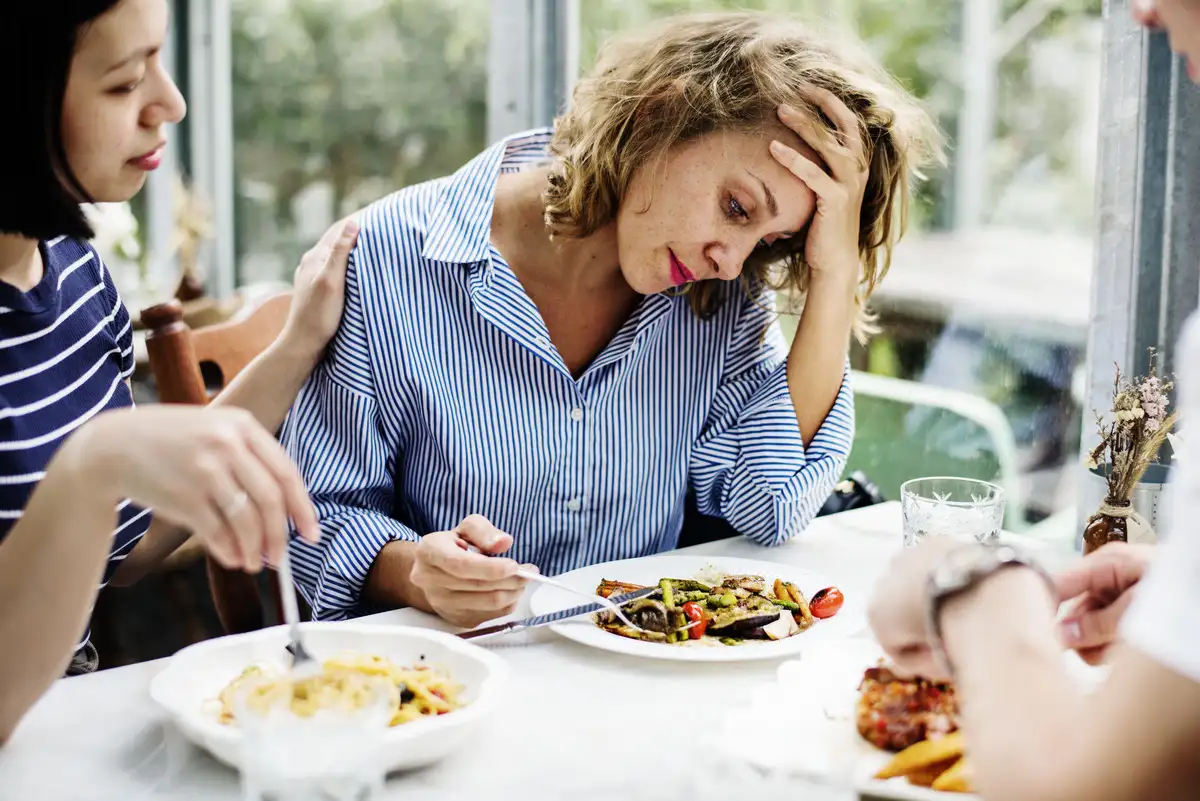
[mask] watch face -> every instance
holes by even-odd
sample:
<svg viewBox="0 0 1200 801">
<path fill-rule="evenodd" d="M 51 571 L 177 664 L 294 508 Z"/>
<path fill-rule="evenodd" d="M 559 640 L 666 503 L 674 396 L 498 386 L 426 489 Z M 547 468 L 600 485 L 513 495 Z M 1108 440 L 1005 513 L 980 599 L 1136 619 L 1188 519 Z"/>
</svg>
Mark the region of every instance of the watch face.
<svg viewBox="0 0 1200 801">
<path fill-rule="evenodd" d="M 973 574 L 994 562 L 996 558 L 995 550 L 976 544 L 964 544 L 964 546 L 948 552 L 934 571 L 933 578 L 937 586 L 948 589 L 958 588 L 970 581 Z"/>
</svg>

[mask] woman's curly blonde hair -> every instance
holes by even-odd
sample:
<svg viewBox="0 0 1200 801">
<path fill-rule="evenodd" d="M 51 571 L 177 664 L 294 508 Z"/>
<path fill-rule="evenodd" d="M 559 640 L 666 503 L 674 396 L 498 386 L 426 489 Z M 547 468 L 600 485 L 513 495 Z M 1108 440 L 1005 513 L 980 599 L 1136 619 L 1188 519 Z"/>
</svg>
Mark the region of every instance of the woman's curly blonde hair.
<svg viewBox="0 0 1200 801">
<path fill-rule="evenodd" d="M 857 116 L 870 174 L 862 206 L 859 246 L 862 268 L 855 333 L 861 342 L 874 328 L 865 302 L 889 268 L 893 248 L 906 227 L 910 200 L 910 178 L 923 178 L 922 167 L 942 159 L 942 139 L 937 127 L 916 101 L 860 47 L 793 17 L 752 12 L 677 16 L 610 41 L 601 49 L 593 70 L 576 85 L 570 110 L 557 121 L 550 149 L 556 160 L 544 197 L 546 222 L 553 235 L 584 237 L 612 222 L 635 173 L 676 143 L 716 131 L 758 132 L 777 119 L 777 107 L 785 102 L 818 120 L 832 141 L 836 129 L 804 91 L 815 86 L 831 91 Z M 768 284 L 802 302 L 810 276 L 803 252 L 806 236 L 800 235 L 757 248 L 742 268 L 743 285 Z M 723 282 L 705 281 L 689 286 L 694 312 L 705 318 L 717 311 Z"/>
</svg>

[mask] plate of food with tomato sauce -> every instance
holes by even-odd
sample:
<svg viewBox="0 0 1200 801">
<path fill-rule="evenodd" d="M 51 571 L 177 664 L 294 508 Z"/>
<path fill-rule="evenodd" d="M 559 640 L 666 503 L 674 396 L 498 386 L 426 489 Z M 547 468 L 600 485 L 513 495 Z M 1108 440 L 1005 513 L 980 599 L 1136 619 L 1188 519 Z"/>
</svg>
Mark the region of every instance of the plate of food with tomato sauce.
<svg viewBox="0 0 1200 801">
<path fill-rule="evenodd" d="M 557 580 L 571 588 L 609 598 L 646 588 L 656 588 L 653 593 L 626 604 L 622 609 L 631 626 L 607 611 L 554 623 L 552 628 L 564 637 L 603 650 L 654 659 L 717 662 L 790 658 L 812 643 L 848 637 L 861 631 L 863 614 L 859 604 L 845 598 L 832 579 L 815 572 L 780 564 L 744 559 L 670 554 L 593 565 L 558 576 Z M 542 586 L 532 596 L 530 604 L 533 615 L 546 614 L 579 605 L 579 597 L 552 586 Z"/>
</svg>

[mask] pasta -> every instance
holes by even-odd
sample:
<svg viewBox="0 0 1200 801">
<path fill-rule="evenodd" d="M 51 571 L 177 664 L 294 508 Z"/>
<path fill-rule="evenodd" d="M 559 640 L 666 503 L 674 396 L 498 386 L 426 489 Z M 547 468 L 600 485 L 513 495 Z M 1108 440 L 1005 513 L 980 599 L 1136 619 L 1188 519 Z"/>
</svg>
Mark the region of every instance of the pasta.
<svg viewBox="0 0 1200 801">
<path fill-rule="evenodd" d="M 245 705 L 256 711 L 264 711 L 279 703 L 289 703 L 292 714 L 307 718 L 322 710 L 357 711 L 371 702 L 373 689 L 382 683 L 386 688 L 391 711 L 390 727 L 426 717 L 441 715 L 462 707 L 462 688 L 442 672 L 425 665 L 400 667 L 380 655 L 348 654 L 326 660 L 320 673 L 294 679 L 285 672 L 255 665 L 247 668 L 221 690 L 219 697 L 219 721 L 224 724 L 236 724 L 235 701 L 241 693 L 246 692 Z"/>
</svg>

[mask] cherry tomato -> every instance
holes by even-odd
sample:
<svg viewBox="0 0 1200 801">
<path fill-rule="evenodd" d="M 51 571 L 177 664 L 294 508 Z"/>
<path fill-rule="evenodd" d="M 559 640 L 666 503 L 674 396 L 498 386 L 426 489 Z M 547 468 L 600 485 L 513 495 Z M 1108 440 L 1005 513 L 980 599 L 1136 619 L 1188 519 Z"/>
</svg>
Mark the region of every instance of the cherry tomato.
<svg viewBox="0 0 1200 801">
<path fill-rule="evenodd" d="M 844 598 L 840 590 L 835 587 L 829 587 L 816 592 L 809 603 L 811 612 L 814 617 L 822 619 L 832 617 L 839 611 L 843 604 Z"/>
<path fill-rule="evenodd" d="M 690 635 L 690 639 L 700 639 L 704 634 L 706 630 L 708 622 L 703 609 L 700 605 L 694 602 L 689 602 L 682 605 L 682 610 L 690 622 L 695 623 L 689 629 Z"/>
</svg>

